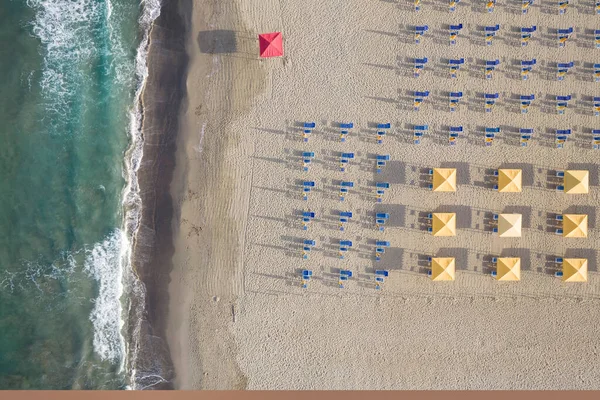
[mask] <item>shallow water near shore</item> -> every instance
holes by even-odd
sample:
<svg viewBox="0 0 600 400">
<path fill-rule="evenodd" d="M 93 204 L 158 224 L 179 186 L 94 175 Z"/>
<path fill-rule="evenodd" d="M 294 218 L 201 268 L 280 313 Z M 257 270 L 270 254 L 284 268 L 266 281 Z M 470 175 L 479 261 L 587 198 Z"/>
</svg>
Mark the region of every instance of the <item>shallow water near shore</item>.
<svg viewBox="0 0 600 400">
<path fill-rule="evenodd" d="M 0 15 L 0 94 L 0 176 L 0 355 L 0 389 L 115 389 L 128 387 L 128 340 L 122 328 L 126 322 L 124 308 L 131 293 L 128 261 L 130 229 L 123 222 L 136 207 L 122 202 L 133 198 L 125 188 L 131 177 L 124 161 L 136 129 L 136 101 L 143 78 L 139 65 L 146 66 L 139 48 L 148 29 L 140 18 L 155 18 L 149 7 L 157 7 L 159 1 L 113 0 L 13 0 L 4 2 Z"/>
</svg>

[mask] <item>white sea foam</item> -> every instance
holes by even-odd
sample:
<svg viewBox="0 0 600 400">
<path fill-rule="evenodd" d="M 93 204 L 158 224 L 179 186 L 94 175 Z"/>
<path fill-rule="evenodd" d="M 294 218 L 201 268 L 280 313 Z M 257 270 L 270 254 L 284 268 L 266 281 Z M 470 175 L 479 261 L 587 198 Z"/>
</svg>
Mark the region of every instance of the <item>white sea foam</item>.
<svg viewBox="0 0 600 400">
<path fill-rule="evenodd" d="M 134 106 L 130 113 L 130 145 L 125 158 L 125 167 L 124 171 L 126 183 L 123 194 L 124 222 L 125 237 L 132 243 L 138 231 L 142 204 L 138 179 L 138 172 L 143 154 L 143 137 L 141 133 L 142 117 L 142 111 L 141 96 L 145 86 L 148 74 L 147 57 L 150 30 L 154 21 L 160 14 L 161 0 L 142 0 L 142 13 L 139 19 L 139 23 L 143 36 L 137 51 L 135 65 L 137 84 L 134 100 Z M 134 296 L 138 299 L 139 309 L 129 309 L 129 315 L 132 319 L 129 346 L 126 350 L 126 367 L 129 371 L 129 386 L 134 389 L 139 389 L 137 383 L 140 379 L 139 372 L 135 367 L 137 363 L 139 343 L 144 310 L 142 309 L 145 297 L 145 288 L 137 278 L 132 268 L 131 249 L 129 245 L 123 255 L 126 260 L 124 275 L 130 296 Z"/>
<path fill-rule="evenodd" d="M 94 327 L 93 347 L 95 351 L 102 359 L 122 363 L 124 351 L 124 343 L 121 332 L 123 322 L 120 301 L 123 291 L 122 278 L 123 274 L 122 270 L 121 245 L 125 241 L 121 232 L 118 229 L 101 242 L 94 245 L 92 249 L 87 250 L 84 264 L 84 268 L 98 283 L 98 295 L 94 303 L 94 307 L 90 317 Z"/>
</svg>

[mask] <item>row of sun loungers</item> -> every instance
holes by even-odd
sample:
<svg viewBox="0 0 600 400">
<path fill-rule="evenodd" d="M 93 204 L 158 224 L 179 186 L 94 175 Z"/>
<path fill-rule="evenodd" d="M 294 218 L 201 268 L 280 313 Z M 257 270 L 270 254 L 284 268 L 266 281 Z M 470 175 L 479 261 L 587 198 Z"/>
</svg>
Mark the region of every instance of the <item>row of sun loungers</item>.
<svg viewBox="0 0 600 400">
<path fill-rule="evenodd" d="M 557 148 L 563 148 L 568 138 L 572 133 L 572 129 L 555 129 L 555 140 Z M 491 146 L 497 134 L 501 132 L 501 127 L 485 127 L 483 132 L 486 146 Z M 429 125 L 415 125 L 413 128 L 413 143 L 419 145 L 423 137 L 429 130 Z M 448 126 L 448 144 L 455 145 L 457 140 L 464 130 L 463 126 Z M 520 142 L 522 147 L 527 147 L 534 133 L 534 128 L 519 128 Z M 522 113 L 527 113 L 532 101 L 535 99 L 535 95 L 520 95 L 520 105 Z M 340 156 L 340 171 L 345 172 L 348 165 L 355 157 L 355 153 L 342 153 Z M 571 96 L 556 96 L 557 106 L 557 112 L 563 115 L 565 109 L 568 105 Z M 377 137 L 377 143 L 382 144 L 387 132 L 391 127 L 390 123 L 378 124 Z M 303 171 L 308 171 L 315 156 L 315 152 L 303 152 L 302 157 Z M 376 155 L 376 170 L 379 174 L 390 159 L 390 155 Z M 486 112 L 490 112 L 498 96 L 497 92 L 496 94 L 485 94 L 485 102 Z M 600 150 L 600 129 L 592 129 L 593 149 Z M 458 101 L 462 96 L 461 92 L 452 93 L 450 108 L 458 106 Z M 594 111 L 596 116 L 600 116 L 600 97 L 594 97 Z M 310 192 L 310 185 L 306 185 L 305 193 Z M 346 138 L 348 131 L 343 137 Z M 306 141 L 306 133 L 304 133 Z"/>
<path fill-rule="evenodd" d="M 559 15 L 565 15 L 569 5 L 569 0 L 557 0 L 556 3 Z M 527 14 L 534 3 L 534 0 L 521 0 L 521 10 L 522 14 Z M 485 3 L 485 8 L 488 13 L 493 13 L 495 9 L 496 5 L 496 0 L 487 0 Z M 449 12 L 455 12 L 460 1 L 461 0 L 448 0 L 448 6 Z M 414 10 L 418 13 L 421 9 L 421 0 L 413 0 L 414 4 Z M 600 14 L 600 1 L 595 0 L 594 7 L 597 14 Z"/>
</svg>

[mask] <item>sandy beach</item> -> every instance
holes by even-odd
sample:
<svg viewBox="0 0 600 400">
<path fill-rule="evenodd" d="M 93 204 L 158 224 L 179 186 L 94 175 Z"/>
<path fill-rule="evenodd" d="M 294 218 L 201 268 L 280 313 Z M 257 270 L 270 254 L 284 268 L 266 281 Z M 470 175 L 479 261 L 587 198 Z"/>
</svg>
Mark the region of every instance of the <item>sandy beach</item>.
<svg viewBox="0 0 600 400">
<path fill-rule="evenodd" d="M 600 279 L 597 263 L 599 243 L 596 208 L 599 201 L 598 152 L 592 149 L 591 129 L 600 127 L 588 99 L 600 92 L 588 66 L 599 58 L 588 30 L 597 28 L 597 15 L 583 5 L 570 6 L 564 16 L 548 1 L 540 1 L 524 16 L 517 1 L 500 1 L 492 14 L 476 1 L 461 1 L 456 12 L 449 13 L 446 1 L 425 1 L 417 14 L 411 2 L 387 0 L 358 1 L 204 0 L 190 4 L 186 48 L 189 59 L 171 183 L 173 243 L 168 302 L 167 339 L 175 373 L 174 387 L 181 389 L 599 389 L 598 361 Z M 571 239 L 555 235 L 554 216 L 565 212 L 589 215 L 589 238 Z M 588 258 L 588 283 L 565 283 L 554 277 L 556 256 Z M 556 170 L 585 169 L 590 172 L 590 194 L 571 195 L 556 191 Z M 523 226 L 521 238 L 501 238 L 491 230 L 490 216 L 497 213 L 522 213 Z M 491 277 L 491 257 L 521 257 L 521 282 L 498 282 Z M 456 212 L 458 233 L 453 237 L 433 237 L 427 230 L 427 212 Z M 499 193 L 493 189 L 493 169 L 518 167 L 523 173 L 522 193 Z M 429 256 L 456 257 L 456 281 L 432 282 L 427 276 Z M 456 193 L 431 192 L 427 170 L 436 167 L 457 168 Z M 285 57 L 258 59 L 258 33 L 282 31 Z M 550 29 L 572 27 L 576 30 L 562 49 Z M 563 81 L 557 81 L 552 62 L 576 62 Z M 491 114 L 485 112 L 481 93 L 497 93 L 501 96 Z M 573 95 L 564 116 L 555 113 L 555 95 Z M 518 27 L 538 26 L 528 46 L 521 47 Z M 554 129 L 574 130 L 563 149 L 556 149 Z M 490 46 L 486 47 L 482 27 L 498 24 L 502 27 Z M 520 59 L 538 61 L 526 82 L 520 79 Z M 455 46 L 450 46 L 446 24 L 464 24 Z M 501 60 L 491 79 L 485 79 L 481 60 Z M 376 124 L 390 122 L 392 126 L 382 144 L 376 144 Z M 519 146 L 519 127 L 536 130 L 527 148 Z M 484 145 L 483 127 L 501 127 L 491 147 Z M 430 59 L 419 79 L 412 76 L 414 57 Z M 465 58 L 457 78 L 451 79 L 447 59 Z M 536 94 L 527 114 L 520 113 L 518 95 Z M 418 111 L 413 111 L 413 90 L 431 92 Z M 455 146 L 449 146 L 447 126 L 465 127 Z M 374 269 L 391 271 L 381 290 L 375 290 Z M 464 93 L 456 112 L 449 112 L 448 91 Z M 391 214 L 384 233 L 373 222 L 376 211 Z M 413 124 L 430 126 L 419 145 L 413 143 Z M 389 154 L 391 159 L 379 175 L 375 172 L 376 154 Z M 353 277 L 342 290 L 338 285 L 339 269 L 353 270 Z M 391 183 L 380 204 L 375 199 L 375 182 Z M 375 261 L 375 241 L 391 242 L 380 262 Z M 302 242 L 308 238 L 317 242 L 307 261 L 302 259 Z M 306 231 L 302 230 L 301 213 L 310 209 L 317 215 Z M 339 240 L 351 240 L 354 245 L 342 261 L 338 255 Z M 339 153 L 356 153 L 345 172 L 339 170 Z M 338 140 L 341 122 L 354 122 L 345 144 Z M 303 143 L 301 123 L 317 122 L 309 141 Z M 343 233 L 338 229 L 339 211 L 354 212 Z M 315 152 L 315 159 L 307 173 L 302 170 L 302 152 Z M 339 198 L 339 181 L 355 182 L 343 203 Z M 419 45 L 414 42 L 413 26 L 430 26 Z M 307 202 L 302 199 L 301 181 L 316 182 Z M 302 269 L 314 271 L 306 290 L 300 286 Z"/>
</svg>

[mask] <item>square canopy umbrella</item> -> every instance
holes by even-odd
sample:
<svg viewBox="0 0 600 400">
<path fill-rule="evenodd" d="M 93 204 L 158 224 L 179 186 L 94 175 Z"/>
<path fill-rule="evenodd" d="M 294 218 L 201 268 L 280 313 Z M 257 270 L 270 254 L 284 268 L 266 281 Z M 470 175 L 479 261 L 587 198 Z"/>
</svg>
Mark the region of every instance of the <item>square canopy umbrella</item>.
<svg viewBox="0 0 600 400">
<path fill-rule="evenodd" d="M 432 218 L 432 232 L 433 236 L 456 236 L 456 213 L 433 213 Z"/>
<path fill-rule="evenodd" d="M 500 281 L 520 281 L 520 268 L 521 262 L 520 258 L 505 258 L 498 258 L 497 265 L 497 270 L 496 279 Z"/>
<path fill-rule="evenodd" d="M 562 266 L 563 270 L 563 274 L 562 281 L 567 282 L 583 282 L 587 281 L 587 266 L 588 264 L 587 259 L 573 258 L 564 258 Z"/>
<path fill-rule="evenodd" d="M 434 281 L 455 281 L 455 258 L 448 257 L 446 258 L 432 258 L 432 264 L 431 279 Z"/>
<path fill-rule="evenodd" d="M 433 173 L 433 191 L 442 192 L 456 192 L 456 168 L 434 168 Z"/>
<path fill-rule="evenodd" d="M 269 57 L 278 57 L 283 56 L 283 51 L 282 36 L 281 32 L 275 32 L 271 33 L 259 34 L 260 57 L 266 58 Z"/>
<path fill-rule="evenodd" d="M 522 192 L 522 173 L 521 169 L 498 169 L 498 192 Z"/>
<path fill-rule="evenodd" d="M 498 220 L 498 232 L 500 237 L 521 237 L 522 219 L 522 214 L 500 214 Z"/>
<path fill-rule="evenodd" d="M 582 238 L 587 238 L 588 234 L 588 216 L 585 214 L 563 214 L 563 237 Z"/>
<path fill-rule="evenodd" d="M 585 170 L 566 170 L 564 174 L 564 189 L 565 193 L 572 194 L 584 194 L 589 193 L 589 172 Z"/>
</svg>

